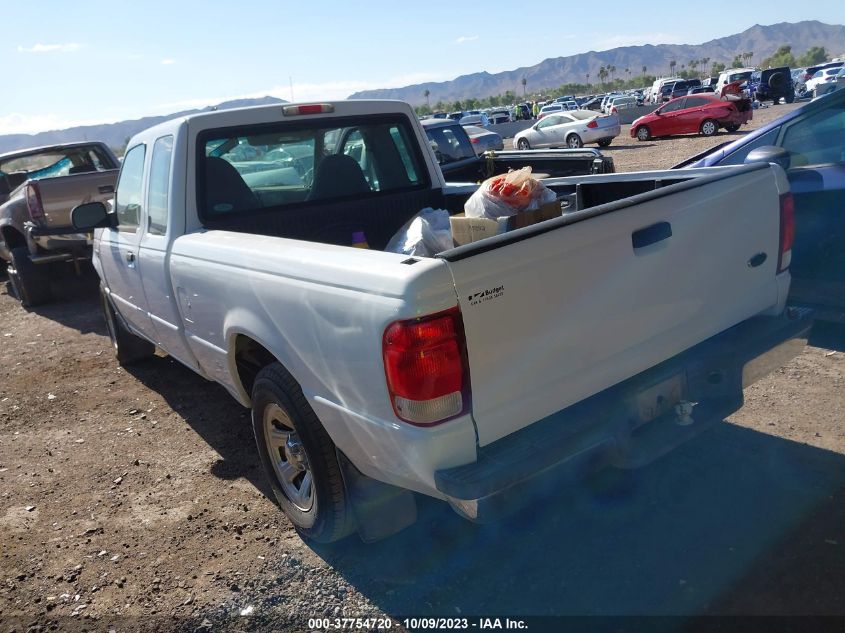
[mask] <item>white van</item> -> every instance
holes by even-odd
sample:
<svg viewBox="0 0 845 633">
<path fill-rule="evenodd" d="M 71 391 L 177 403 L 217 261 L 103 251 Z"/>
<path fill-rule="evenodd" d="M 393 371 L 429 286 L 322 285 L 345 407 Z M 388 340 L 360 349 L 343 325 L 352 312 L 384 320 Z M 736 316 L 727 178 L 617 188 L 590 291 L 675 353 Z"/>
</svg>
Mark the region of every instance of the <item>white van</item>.
<svg viewBox="0 0 845 633">
<path fill-rule="evenodd" d="M 677 77 L 668 77 L 655 80 L 651 88 L 650 97 L 650 103 L 659 103 L 660 97 L 660 92 L 663 86 L 668 83 L 678 81 L 683 78 Z"/>
<path fill-rule="evenodd" d="M 735 68 L 726 70 L 720 74 L 717 82 L 714 88 L 714 92 L 716 96 L 721 96 L 721 91 L 726 85 L 735 81 L 742 80 L 747 81 L 756 68 Z"/>
</svg>

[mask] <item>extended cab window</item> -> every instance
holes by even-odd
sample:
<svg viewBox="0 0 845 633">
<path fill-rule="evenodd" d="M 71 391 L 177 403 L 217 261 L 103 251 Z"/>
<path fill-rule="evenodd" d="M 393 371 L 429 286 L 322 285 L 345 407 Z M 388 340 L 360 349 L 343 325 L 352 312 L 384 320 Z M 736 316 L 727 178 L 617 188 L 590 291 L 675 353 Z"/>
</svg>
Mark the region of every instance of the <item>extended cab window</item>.
<svg viewBox="0 0 845 633">
<path fill-rule="evenodd" d="M 782 144 L 783 148 L 790 152 L 790 166 L 794 167 L 808 165 L 845 162 L 845 105 L 839 103 L 838 107 L 830 107 L 799 120 L 785 128 Z"/>
<path fill-rule="evenodd" d="M 148 192 L 148 233 L 156 235 L 164 235 L 166 232 L 169 182 L 170 168 L 173 144 L 173 136 L 169 135 L 157 139 L 154 145 L 152 154 Z"/>
<path fill-rule="evenodd" d="M 476 156 L 467 135 L 454 131 L 461 129 L 450 127 L 426 128 L 427 135 L 433 145 L 439 164 L 443 165 L 474 157 Z"/>
<path fill-rule="evenodd" d="M 213 218 L 237 213 L 283 208 L 312 202 L 422 188 L 429 186 L 417 145 L 407 140 L 414 137 L 406 121 L 388 117 L 368 117 L 363 118 L 325 119 L 296 123 L 284 123 L 204 132 L 200 138 L 198 164 L 198 197 L 202 218 Z"/>
<path fill-rule="evenodd" d="M 118 219 L 118 229 L 134 230 L 138 227 L 142 204 L 142 187 L 145 153 L 145 145 L 137 145 L 126 153 L 117 186 L 115 197 L 115 209 Z"/>
</svg>

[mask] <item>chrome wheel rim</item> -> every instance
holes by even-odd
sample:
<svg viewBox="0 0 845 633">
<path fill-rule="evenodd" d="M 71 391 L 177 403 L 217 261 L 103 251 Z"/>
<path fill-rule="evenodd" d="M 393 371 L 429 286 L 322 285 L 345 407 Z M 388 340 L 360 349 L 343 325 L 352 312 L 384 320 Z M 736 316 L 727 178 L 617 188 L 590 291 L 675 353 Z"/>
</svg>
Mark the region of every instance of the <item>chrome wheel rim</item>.
<svg viewBox="0 0 845 633">
<path fill-rule="evenodd" d="M 579 140 L 576 136 L 571 136 L 569 139 L 569 144 L 568 142 L 569 147 L 573 149 L 577 149 L 580 145 Z"/>
<path fill-rule="evenodd" d="M 520 139 L 518 143 L 519 150 L 520 149 L 524 149 L 522 150 L 528 149 L 529 145 L 528 144 L 524 139 Z"/>
<path fill-rule="evenodd" d="M 715 125 L 711 122 L 705 122 L 703 126 L 703 131 L 705 135 L 710 135 L 714 133 L 715 131 Z"/>
<path fill-rule="evenodd" d="M 648 131 L 644 128 L 640 128 L 637 133 L 637 136 L 639 140 L 648 140 Z"/>
<path fill-rule="evenodd" d="M 313 477 L 305 449 L 289 415 L 279 405 L 272 403 L 265 408 L 263 415 L 263 428 L 269 456 L 278 482 L 284 494 L 299 510 L 306 512 L 312 509 L 314 500 Z"/>
</svg>

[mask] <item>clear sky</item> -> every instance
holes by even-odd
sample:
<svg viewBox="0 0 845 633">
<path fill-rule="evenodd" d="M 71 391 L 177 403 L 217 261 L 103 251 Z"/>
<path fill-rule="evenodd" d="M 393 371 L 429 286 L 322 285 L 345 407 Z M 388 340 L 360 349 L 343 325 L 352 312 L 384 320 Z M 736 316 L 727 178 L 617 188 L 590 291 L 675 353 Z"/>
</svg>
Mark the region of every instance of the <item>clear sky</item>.
<svg viewBox="0 0 845 633">
<path fill-rule="evenodd" d="M 215 104 L 233 98 L 271 95 L 290 100 L 303 100 L 343 98 L 358 90 L 445 80 L 476 71 L 497 72 L 535 64 L 546 58 L 636 44 L 694 44 L 737 33 L 753 25 L 816 19 L 831 24 L 845 24 L 845 3 L 841 0 L 785 1 L 717 0 L 686 2 L 678 0 L 604 1 L 571 3 L 480 0 L 465 2 L 412 2 L 319 0 L 292 2 L 262 0 L 198 1 L 123 0 L 23 1 L 0 3 L 0 134 L 58 129 L 81 124 L 108 122 Z"/>
</svg>

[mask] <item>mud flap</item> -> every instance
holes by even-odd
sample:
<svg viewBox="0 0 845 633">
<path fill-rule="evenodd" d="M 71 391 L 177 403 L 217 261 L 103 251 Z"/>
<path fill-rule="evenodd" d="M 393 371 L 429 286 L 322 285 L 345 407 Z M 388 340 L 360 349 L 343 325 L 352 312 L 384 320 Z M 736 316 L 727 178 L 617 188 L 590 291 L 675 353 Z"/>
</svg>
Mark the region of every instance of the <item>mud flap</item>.
<svg viewBox="0 0 845 633">
<path fill-rule="evenodd" d="M 360 472 L 341 451 L 337 450 L 338 461 L 340 465 L 348 498 L 354 513 L 357 530 L 361 539 L 367 544 L 384 539 L 403 530 L 417 521 L 417 505 L 412 492 L 370 478 Z"/>
</svg>

